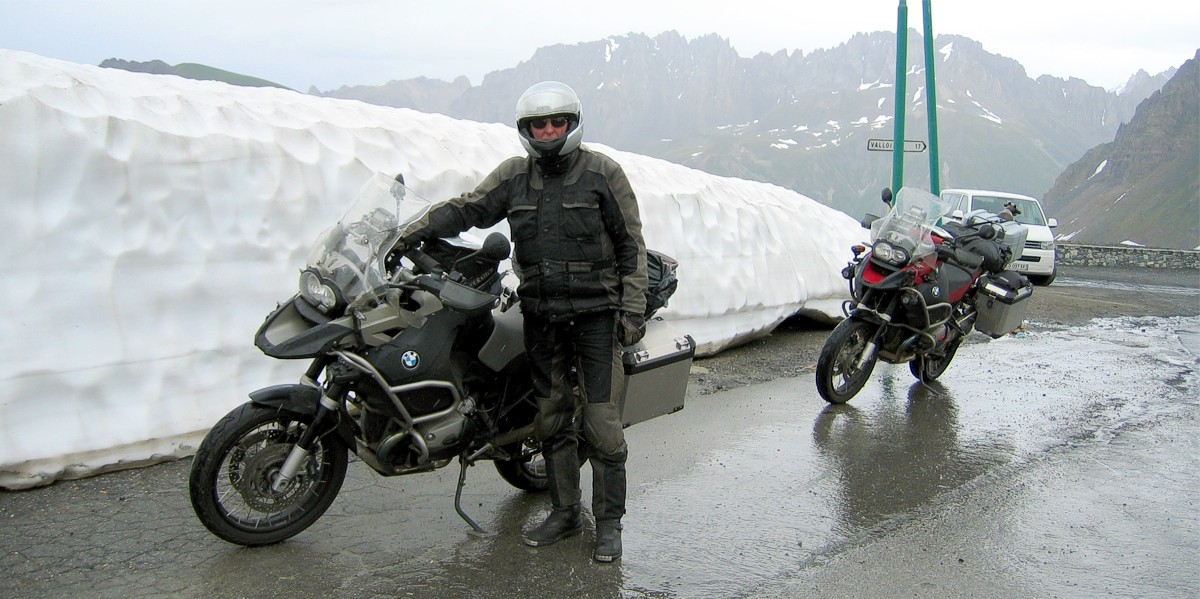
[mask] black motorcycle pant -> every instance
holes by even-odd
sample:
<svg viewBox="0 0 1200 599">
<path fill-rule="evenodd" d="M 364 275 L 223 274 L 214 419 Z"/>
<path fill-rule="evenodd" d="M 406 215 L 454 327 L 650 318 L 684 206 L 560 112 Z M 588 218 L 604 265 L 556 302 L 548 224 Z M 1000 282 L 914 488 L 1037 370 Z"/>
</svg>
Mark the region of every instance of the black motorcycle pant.
<svg viewBox="0 0 1200 599">
<path fill-rule="evenodd" d="M 593 473 L 592 512 L 597 520 L 621 518 L 625 512 L 627 447 L 619 412 L 619 400 L 625 388 L 620 348 L 616 337 L 617 315 L 614 310 L 579 315 L 561 322 L 526 314 L 524 322 L 525 348 L 530 360 L 533 390 L 538 406 L 534 432 L 543 445 L 553 507 L 564 508 L 581 503 L 580 467 L 582 459 L 590 459 Z"/>
</svg>

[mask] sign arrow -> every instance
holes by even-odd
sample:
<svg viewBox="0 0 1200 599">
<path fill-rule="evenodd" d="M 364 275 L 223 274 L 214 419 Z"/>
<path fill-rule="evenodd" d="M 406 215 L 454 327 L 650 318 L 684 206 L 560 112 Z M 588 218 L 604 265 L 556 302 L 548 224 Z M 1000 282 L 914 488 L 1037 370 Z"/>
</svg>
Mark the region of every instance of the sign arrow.
<svg viewBox="0 0 1200 599">
<path fill-rule="evenodd" d="M 893 140 L 889 139 L 868 139 L 868 151 L 893 151 Z M 927 148 L 926 142 L 918 140 L 904 140 L 904 151 L 917 153 L 924 152 Z"/>
</svg>

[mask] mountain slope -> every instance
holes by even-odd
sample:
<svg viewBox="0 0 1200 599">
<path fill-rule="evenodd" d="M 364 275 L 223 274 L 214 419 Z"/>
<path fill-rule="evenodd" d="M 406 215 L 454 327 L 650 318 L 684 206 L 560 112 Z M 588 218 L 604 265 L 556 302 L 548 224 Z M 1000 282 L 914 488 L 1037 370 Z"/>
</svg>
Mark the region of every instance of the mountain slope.
<svg viewBox="0 0 1200 599">
<path fill-rule="evenodd" d="M 891 183 L 891 154 L 867 151 L 867 139 L 893 137 L 895 34 L 890 32 L 860 33 L 838 47 L 805 54 L 796 51 L 741 58 L 727 40 L 711 34 L 689 41 L 674 31 L 652 37 L 634 33 L 591 42 L 546 47 L 513 68 L 489 73 L 481 83 L 439 107 L 434 104 L 446 94 L 426 84 L 421 95 L 408 88 L 392 96 L 384 87 L 341 89 L 324 95 L 420 109 L 478 121 L 511 123 L 513 102 L 531 82 L 547 79 L 563 80 L 580 92 L 586 108 L 585 139 L 691 166 L 712 173 L 773 183 L 799 192 L 857 217 L 876 204 L 878 189 Z M 1020 63 L 988 52 L 977 42 L 960 36 L 940 35 L 936 38 L 941 180 L 942 186 L 988 187 L 1039 195 L 1051 186 L 1062 169 L 1097 144 L 1111 139 L 1120 123 L 1130 119 L 1138 101 L 1170 75 L 1132 77 L 1125 93 L 1109 92 L 1078 79 L 1029 78 Z M 922 37 L 914 30 L 909 37 L 907 139 L 927 140 Z M 909 154 L 905 162 L 905 184 L 929 187 L 929 154 Z"/>
<path fill-rule="evenodd" d="M 673 31 L 653 37 L 634 33 L 583 43 L 545 47 L 517 66 L 488 74 L 478 87 L 461 77 L 452 82 L 421 78 L 311 93 L 480 121 L 512 124 L 514 99 L 532 82 L 551 78 L 567 82 L 580 93 L 585 105 L 585 140 L 664 159 L 716 174 L 772 183 L 801 193 L 858 218 L 876 206 L 879 188 L 891 184 L 891 153 L 867 151 L 868 139 L 892 139 L 895 109 L 895 34 L 890 32 L 861 33 L 835 48 L 740 57 L 728 41 L 713 34 L 689 40 Z M 941 186 L 991 188 L 1041 196 L 1064 170 L 1091 149 L 1113 139 L 1122 123 L 1130 121 L 1139 102 L 1164 84 L 1176 69 L 1152 76 L 1140 70 L 1118 91 L 1108 91 L 1074 78 L 1030 77 L 1017 61 L 991 53 L 969 38 L 944 34 L 935 39 Z M 911 29 L 908 49 L 906 139 L 928 141 L 922 36 Z M 248 85 L 268 82 L 213 69 L 200 73 L 157 61 L 138 63 L 110 60 L 101 65 Z M 904 184 L 929 188 L 929 153 L 905 154 Z M 1087 216 L 1085 202 L 1047 208 L 1063 223 Z"/>
<path fill-rule="evenodd" d="M 1057 233 L 1063 238 L 1082 243 L 1112 244 L 1125 242 L 1154 247 L 1192 249 L 1200 246 L 1200 78 L 1200 51 L 1186 62 L 1166 84 L 1139 105 L 1133 118 L 1119 129 L 1113 141 L 1095 147 L 1065 170 L 1045 196 L 1046 210 L 1063 215 Z"/>
</svg>

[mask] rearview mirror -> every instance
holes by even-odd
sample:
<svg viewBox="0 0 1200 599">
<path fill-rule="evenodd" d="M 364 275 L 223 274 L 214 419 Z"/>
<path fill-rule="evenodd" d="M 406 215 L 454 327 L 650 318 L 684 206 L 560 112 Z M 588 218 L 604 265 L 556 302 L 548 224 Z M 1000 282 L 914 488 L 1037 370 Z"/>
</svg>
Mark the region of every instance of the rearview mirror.
<svg viewBox="0 0 1200 599">
<path fill-rule="evenodd" d="M 511 248 L 510 243 L 504 235 L 498 232 L 492 232 L 486 237 L 482 246 L 478 253 L 481 257 L 498 262 L 509 257 Z"/>
</svg>

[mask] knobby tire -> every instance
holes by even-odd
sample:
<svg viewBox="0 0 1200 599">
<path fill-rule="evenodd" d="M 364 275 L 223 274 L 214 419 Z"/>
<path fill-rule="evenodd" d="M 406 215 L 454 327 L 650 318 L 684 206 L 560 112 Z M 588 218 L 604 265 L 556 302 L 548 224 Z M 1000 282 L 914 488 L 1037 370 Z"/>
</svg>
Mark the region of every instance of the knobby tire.
<svg viewBox="0 0 1200 599">
<path fill-rule="evenodd" d="M 246 546 L 260 546 L 281 542 L 307 529 L 329 508 L 343 484 L 348 464 L 348 451 L 343 442 L 333 434 L 318 439 L 306 464 L 283 492 L 276 493 L 270 489 L 271 475 L 278 470 L 311 418 L 285 414 L 274 408 L 248 403 L 235 409 L 215 425 L 202 442 L 193 460 L 189 480 L 189 494 L 195 514 L 209 531 L 228 542 Z"/>
</svg>

